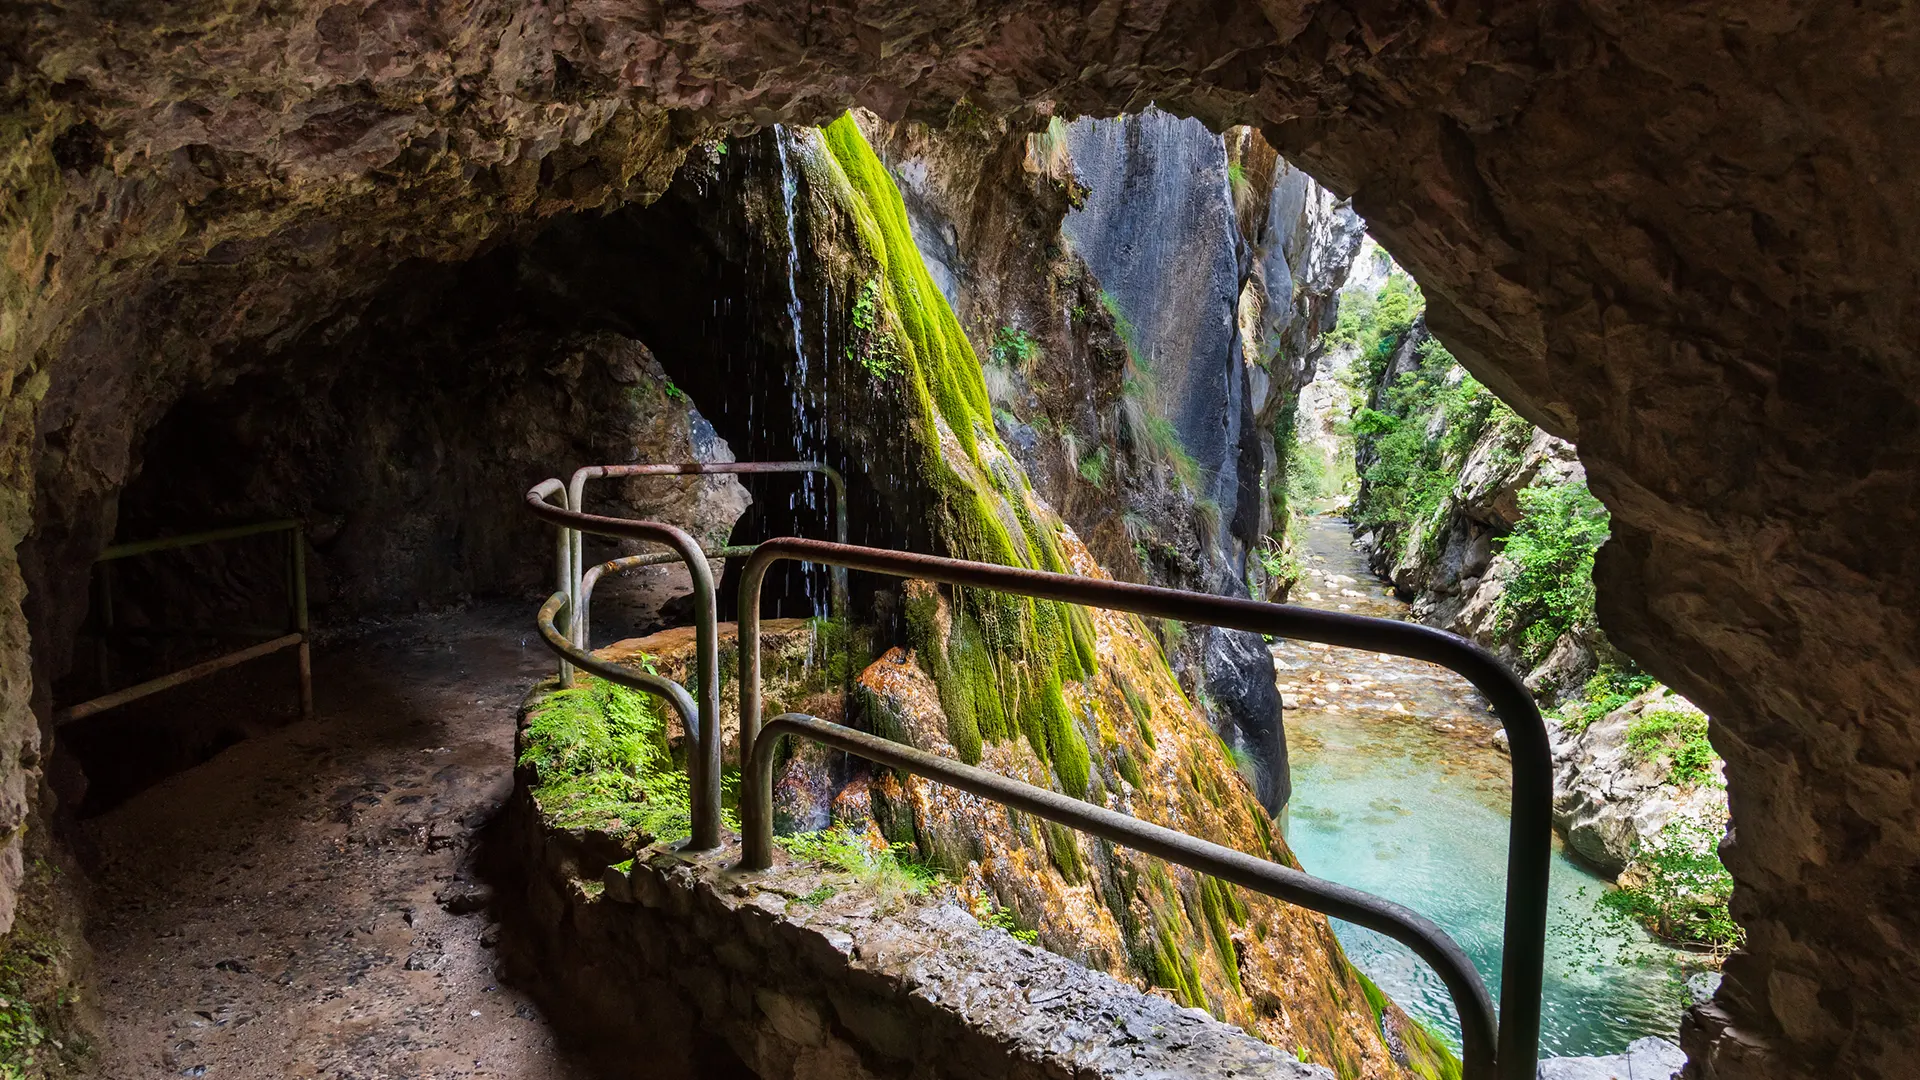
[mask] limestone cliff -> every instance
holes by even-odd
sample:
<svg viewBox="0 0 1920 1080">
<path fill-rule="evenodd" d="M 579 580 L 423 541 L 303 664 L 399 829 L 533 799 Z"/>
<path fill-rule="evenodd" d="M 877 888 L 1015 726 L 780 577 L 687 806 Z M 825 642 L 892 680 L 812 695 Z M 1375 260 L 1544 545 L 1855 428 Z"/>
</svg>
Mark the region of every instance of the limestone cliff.
<svg viewBox="0 0 1920 1080">
<path fill-rule="evenodd" d="M 1067 123 L 1041 116 L 1012 124 L 959 113 L 943 132 L 912 124 L 872 125 L 932 272 L 983 359 L 998 431 L 1042 492 L 1085 539 L 1102 566 L 1127 579 L 1240 595 L 1264 575 L 1250 555 L 1284 516 L 1285 426 L 1333 320 L 1333 298 L 1362 234 L 1357 216 L 1244 128 L 1222 136 L 1150 108 L 1137 116 Z M 1284 734 L 1269 660 L 1256 636 L 1168 626 L 1163 643 L 1185 685 L 1246 763 L 1265 806 L 1277 812 L 1288 792 Z"/>
<path fill-rule="evenodd" d="M 1555 771 L 1555 822 L 1571 849 L 1604 874 L 1633 879 L 1675 821 L 1709 841 L 1723 833 L 1728 804 L 1719 762 L 1703 738 L 1707 720 L 1692 703 L 1655 684 L 1609 643 L 1592 608 L 1592 558 L 1607 530 L 1606 514 L 1586 491 L 1586 477 L 1573 445 L 1539 430 L 1494 401 L 1428 333 L 1414 293 L 1391 264 L 1370 295 L 1359 282 L 1344 295 L 1359 317 L 1349 321 L 1347 372 L 1358 486 L 1350 511 L 1357 519 L 1355 542 L 1421 621 L 1466 636 L 1496 653 L 1524 677 L 1548 717 Z M 1692 738 L 1675 734 L 1675 725 L 1695 731 Z M 1331 408 L 1339 395 L 1316 400 Z"/>
<path fill-rule="evenodd" d="M 858 100 L 891 117 L 939 120 L 961 102 L 992 115 L 1047 105 L 1063 116 L 1159 105 L 1220 128 L 1245 122 L 1361 210 L 1435 297 L 1432 326 L 1478 376 L 1555 434 L 1576 440 L 1615 524 L 1598 572 L 1600 603 L 1614 636 L 1716 716 L 1738 801 L 1730 859 L 1753 940 L 1685 1040 L 1703 1077 L 1903 1076 L 1920 1042 L 1906 1007 L 1920 991 L 1911 879 L 1920 854 L 1914 709 L 1920 420 L 1914 393 L 1920 311 L 1899 299 L 1920 258 L 1914 191 L 1888 179 L 1920 172 L 1920 143 L 1900 113 L 1920 62 L 1905 7 L 1804 2 L 1439 5 L 1173 3 L 1128 9 L 1024 0 L 1010 4 L 785 5 L 15 4 L 0 9 L 0 227 L 7 237 L 0 272 L 0 550 L 12 552 L 38 521 L 81 568 L 107 538 L 93 509 L 125 480 L 131 443 L 183 384 L 200 384 L 370 288 L 411 256 L 456 262 L 565 211 L 657 197 L 684 151 L 724 126 L 823 122 Z M 18 829 L 38 780 L 45 698 L 20 605 L 30 583 L 11 557 L 0 564 L 0 916 L 18 872 Z M 33 591 L 75 595 L 72 578 L 32 581 Z"/>
</svg>

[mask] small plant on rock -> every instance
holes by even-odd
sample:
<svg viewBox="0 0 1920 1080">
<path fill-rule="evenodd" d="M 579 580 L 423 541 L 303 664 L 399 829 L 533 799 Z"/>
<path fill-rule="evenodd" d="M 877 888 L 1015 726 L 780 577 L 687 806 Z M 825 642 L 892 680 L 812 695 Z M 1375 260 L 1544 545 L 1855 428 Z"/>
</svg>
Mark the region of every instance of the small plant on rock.
<svg viewBox="0 0 1920 1080">
<path fill-rule="evenodd" d="M 996 331 L 989 353 L 990 362 L 1001 367 L 1026 370 L 1040 354 L 1039 341 L 1025 331 L 1011 326 L 1002 326 Z"/>
<path fill-rule="evenodd" d="M 1676 786 L 1690 787 L 1711 780 L 1713 764 L 1718 760 L 1707 738 L 1708 718 L 1703 714 L 1688 710 L 1660 709 L 1646 711 L 1630 723 L 1626 735 L 1628 748 L 1642 760 L 1653 761 L 1663 760 L 1669 763 L 1668 781 Z"/>
<path fill-rule="evenodd" d="M 1631 703 L 1634 698 L 1656 687 L 1656 680 L 1630 666 L 1628 671 L 1603 665 L 1585 684 L 1578 698 L 1563 704 L 1560 715 L 1562 724 L 1576 733 L 1582 732 L 1610 713 Z"/>
<path fill-rule="evenodd" d="M 1724 828 L 1720 823 L 1682 816 L 1670 820 L 1657 835 L 1642 841 L 1620 887 L 1603 894 L 1600 904 L 1615 916 L 1638 922 L 1651 932 L 1670 941 L 1702 947 L 1722 956 L 1744 943 L 1745 933 L 1733 920 L 1727 907 L 1734 883 L 1716 852 Z"/>
<path fill-rule="evenodd" d="M 906 897 L 924 894 L 937 879 L 933 871 L 918 861 L 910 845 L 899 843 L 885 844 L 850 826 L 843 825 L 819 831 L 779 837 L 775 841 L 797 859 L 823 864 L 854 875 L 857 880 L 876 894 L 882 909 L 895 909 Z"/>
</svg>

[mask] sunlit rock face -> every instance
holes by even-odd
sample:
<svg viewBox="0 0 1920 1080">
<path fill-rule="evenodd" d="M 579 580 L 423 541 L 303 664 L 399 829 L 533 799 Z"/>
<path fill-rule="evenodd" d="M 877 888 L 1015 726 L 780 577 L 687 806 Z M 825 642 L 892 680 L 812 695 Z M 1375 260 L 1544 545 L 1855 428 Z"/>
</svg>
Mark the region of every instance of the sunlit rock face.
<svg viewBox="0 0 1920 1080">
<path fill-rule="evenodd" d="M 1714 716 L 1734 803 L 1728 858 L 1750 944 L 1686 1038 L 1698 1070 L 1712 1076 L 1900 1075 L 1920 1051 L 1910 1004 L 1920 996 L 1920 911 L 1910 901 L 1920 850 L 1916 525 L 1920 420 L 1914 353 L 1920 313 L 1902 300 L 1916 274 L 1916 135 L 1902 116 L 1918 61 L 1904 9 L 1771 1 L 1701 8 L 1652 3 L 1365 8 L 1324 1 L 1092 10 L 1032 0 L 1013 4 L 704 8 L 340 5 L 7 8 L 0 16 L 6 123 L 5 276 L 0 287 L 0 374 L 9 390 L 0 436 L 0 523 L 10 550 L 38 523 L 83 553 L 106 537 L 44 513 L 54 489 L 107 495 L 127 479 L 131 440 L 186 386 L 215 380 L 243 349 L 298 331 L 411 256 L 454 260 L 545 214 L 659 192 L 684 145 L 719 125 L 824 120 L 850 103 L 941 120 L 962 97 L 989 113 L 1045 105 L 1067 115 L 1145 107 L 1260 127 L 1278 150 L 1355 204 L 1424 289 L 1433 330 L 1475 373 L 1555 434 L 1575 440 L 1616 532 L 1599 566 L 1602 620 L 1613 639 Z M 12 832 L 25 814 L 41 754 L 20 570 L 5 566 L 0 634 L 0 825 Z M 15 880 L 19 849 L 8 843 L 0 880 Z"/>
</svg>

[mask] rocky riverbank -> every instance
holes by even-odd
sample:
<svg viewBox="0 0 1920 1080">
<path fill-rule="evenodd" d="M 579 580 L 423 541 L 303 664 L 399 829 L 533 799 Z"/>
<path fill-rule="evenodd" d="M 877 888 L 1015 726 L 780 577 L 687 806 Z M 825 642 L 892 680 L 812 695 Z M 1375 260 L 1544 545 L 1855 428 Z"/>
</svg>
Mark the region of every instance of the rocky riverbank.
<svg viewBox="0 0 1920 1080">
<path fill-rule="evenodd" d="M 1706 736 L 1708 720 L 1696 706 L 1660 686 L 1609 643 L 1594 611 L 1594 555 L 1610 533 L 1606 509 L 1590 494 L 1575 445 L 1537 429 L 1492 396 L 1427 332 L 1419 290 L 1392 265 L 1342 294 L 1342 317 L 1334 336 L 1342 353 L 1355 482 L 1348 494 L 1357 547 L 1417 620 L 1460 634 L 1493 651 L 1522 675 L 1547 715 L 1555 758 L 1555 824 L 1574 855 L 1624 887 L 1616 907 L 1666 936 L 1722 951 L 1738 938 L 1723 908 L 1730 883 L 1713 850 L 1728 817 L 1722 766 Z M 1308 417 L 1307 431 L 1341 430 L 1336 418 Z M 1332 401 L 1344 395 L 1308 395 L 1305 401 Z"/>
</svg>

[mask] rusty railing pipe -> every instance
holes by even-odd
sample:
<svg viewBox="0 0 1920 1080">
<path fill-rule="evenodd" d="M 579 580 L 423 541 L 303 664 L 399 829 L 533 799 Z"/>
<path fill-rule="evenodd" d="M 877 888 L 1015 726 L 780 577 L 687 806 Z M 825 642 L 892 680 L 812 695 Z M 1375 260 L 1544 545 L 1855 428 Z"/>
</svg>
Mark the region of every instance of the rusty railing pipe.
<svg viewBox="0 0 1920 1080">
<path fill-rule="evenodd" d="M 1533 1080 L 1537 1065 L 1551 840 L 1552 767 L 1546 729 L 1531 695 L 1515 675 L 1490 654 L 1462 638 L 1418 624 L 1027 569 L 793 538 L 764 541 L 749 559 L 742 575 L 738 629 L 740 646 L 740 746 L 743 771 L 755 761 L 761 718 L 759 596 L 769 566 L 783 559 L 820 563 L 904 578 L 912 578 L 1388 653 L 1443 665 L 1466 677 L 1489 701 L 1508 734 L 1513 775 L 1500 1004 L 1497 1027 L 1476 1031 L 1474 995 L 1453 994 L 1462 1023 L 1464 1055 L 1470 1079 Z M 771 861 L 771 812 L 757 783 L 742 793 L 743 867 L 764 869 Z M 1417 944 L 1418 928 L 1409 924 L 1389 934 L 1408 944 L 1432 963 L 1430 942 Z M 1438 968 L 1452 991 L 1460 976 Z M 1310 893 L 1331 902 L 1332 893 Z M 1466 973 L 1479 982 L 1469 963 Z"/>
<path fill-rule="evenodd" d="M 702 727 L 699 707 L 683 686 L 662 676 L 642 671 L 634 671 L 616 663 L 601 659 L 573 645 L 558 625 L 565 616 L 568 600 L 564 591 L 556 591 L 543 605 L 536 617 L 543 643 L 573 666 L 620 685 L 652 693 L 667 700 L 679 716 L 693 746 L 701 747 L 708 734 Z"/>
<path fill-rule="evenodd" d="M 662 552 L 620 557 L 589 567 L 581 578 L 578 599 L 579 611 L 572 616 L 573 624 L 572 639 L 580 651 L 592 653 L 590 609 L 594 589 L 602 577 L 679 560 L 677 553 Z M 725 547 L 706 551 L 709 561 L 748 556 L 755 550 L 755 545 Z"/>
<path fill-rule="evenodd" d="M 825 463 L 809 461 L 767 462 L 697 462 L 583 466 L 575 471 L 567 486 L 567 509 L 583 513 L 586 482 L 591 479 L 654 476 L 764 475 L 814 473 L 826 477 L 834 497 L 835 540 L 843 545 L 848 542 L 849 522 L 845 479 L 838 471 Z M 571 572 L 569 593 L 574 605 L 576 632 L 571 636 L 576 645 L 584 645 L 584 638 L 577 627 L 587 618 L 587 609 L 581 594 L 581 581 L 585 571 L 580 531 L 573 531 L 569 553 Z M 849 617 L 846 568 L 834 567 L 831 573 L 831 611 L 842 618 Z"/>
<path fill-rule="evenodd" d="M 527 492 L 525 499 L 532 514 L 559 527 L 558 558 L 564 572 L 570 570 L 575 550 L 574 535 L 585 532 L 642 540 L 667 545 L 688 568 L 693 585 L 695 602 L 698 737 L 688 758 L 692 824 L 688 850 L 708 850 L 719 846 L 721 807 L 717 614 L 714 583 L 707 558 L 693 538 L 678 527 L 659 522 L 626 520 L 586 514 L 552 505 L 546 500 L 566 489 L 559 479 L 547 479 Z M 590 666 L 579 659 L 590 654 L 579 651 L 572 638 L 570 618 L 563 607 L 553 617 L 567 619 L 569 626 L 555 629 L 569 641 L 570 651 L 557 650 L 565 663 L 608 677 L 606 669 L 621 670 L 598 660 Z M 571 608 L 575 595 L 570 574 L 556 594 L 564 597 Z"/>
</svg>

